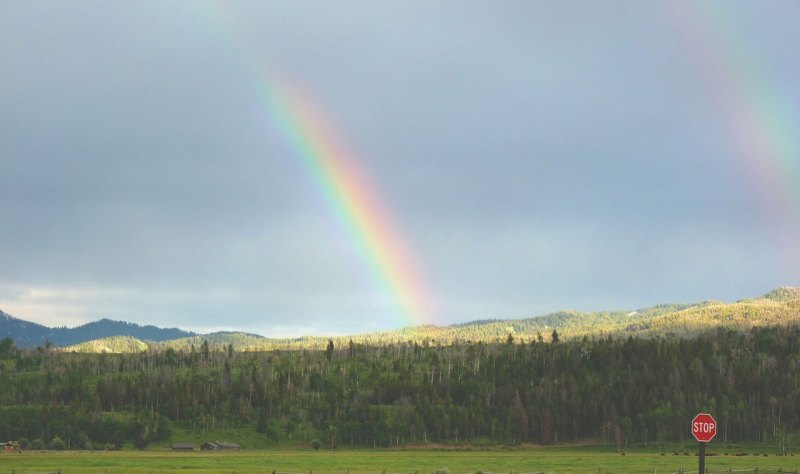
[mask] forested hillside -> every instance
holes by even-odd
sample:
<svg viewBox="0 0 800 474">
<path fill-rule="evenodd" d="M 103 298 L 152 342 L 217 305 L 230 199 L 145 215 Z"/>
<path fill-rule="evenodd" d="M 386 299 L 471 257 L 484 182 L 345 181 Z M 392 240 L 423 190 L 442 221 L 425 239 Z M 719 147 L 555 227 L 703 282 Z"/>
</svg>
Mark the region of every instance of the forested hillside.
<svg viewBox="0 0 800 474">
<path fill-rule="evenodd" d="M 126 354 L 85 354 L 16 349 L 8 339 L 0 347 L 0 438 L 50 443 L 56 436 L 72 447 L 167 443 L 176 429 L 198 434 L 227 428 L 233 434 L 250 433 L 277 442 L 307 443 L 316 437 L 325 446 L 389 446 L 443 442 L 552 444 L 590 439 L 613 445 L 680 440 L 688 436 L 687 423 L 698 410 L 714 413 L 719 423 L 719 440 L 792 444 L 792 436 L 800 427 L 800 329 L 797 325 L 737 331 L 718 329 L 689 338 L 669 337 L 637 338 L 604 337 L 575 339 L 565 342 L 538 341 L 441 345 L 408 343 L 374 346 L 329 343 L 325 350 L 253 352 L 215 351 L 206 343 L 187 351 L 165 350 Z"/>
</svg>

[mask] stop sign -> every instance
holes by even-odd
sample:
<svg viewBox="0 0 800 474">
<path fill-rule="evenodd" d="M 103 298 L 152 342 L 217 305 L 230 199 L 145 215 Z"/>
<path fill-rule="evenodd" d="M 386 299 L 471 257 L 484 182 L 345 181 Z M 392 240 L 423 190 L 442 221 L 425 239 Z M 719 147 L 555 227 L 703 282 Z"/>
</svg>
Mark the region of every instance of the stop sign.
<svg viewBox="0 0 800 474">
<path fill-rule="evenodd" d="M 716 436 L 717 427 L 717 423 L 711 415 L 704 413 L 700 413 L 693 418 L 691 425 L 691 434 L 700 442 L 708 442 Z"/>
</svg>

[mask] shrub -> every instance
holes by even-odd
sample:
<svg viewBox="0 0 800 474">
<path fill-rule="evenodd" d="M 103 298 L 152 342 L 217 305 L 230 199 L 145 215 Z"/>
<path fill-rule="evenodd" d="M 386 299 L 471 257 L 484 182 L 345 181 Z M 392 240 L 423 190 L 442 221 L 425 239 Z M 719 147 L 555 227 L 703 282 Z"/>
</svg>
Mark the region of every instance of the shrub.
<svg viewBox="0 0 800 474">
<path fill-rule="evenodd" d="M 50 449 L 55 450 L 64 450 L 66 446 L 66 445 L 62 439 L 57 435 L 56 434 L 50 444 Z"/>
</svg>

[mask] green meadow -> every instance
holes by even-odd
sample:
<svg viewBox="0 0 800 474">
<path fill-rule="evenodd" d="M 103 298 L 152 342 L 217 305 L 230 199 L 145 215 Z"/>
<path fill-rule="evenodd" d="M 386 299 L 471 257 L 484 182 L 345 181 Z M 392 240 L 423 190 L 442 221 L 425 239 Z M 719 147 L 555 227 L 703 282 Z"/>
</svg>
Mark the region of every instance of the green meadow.
<svg viewBox="0 0 800 474">
<path fill-rule="evenodd" d="M 697 458 L 692 451 L 683 454 L 648 452 L 629 452 L 622 455 L 603 447 L 579 447 L 494 449 L 453 449 L 447 450 L 425 449 L 387 450 L 373 449 L 337 450 L 283 449 L 233 452 L 174 452 L 165 450 L 93 452 L 38 452 L 6 453 L 0 455 L 0 473 L 24 474 L 58 472 L 65 474 L 187 474 L 254 474 L 258 473 L 335 474 L 406 474 L 540 473 L 668 473 L 697 470 Z M 711 472 L 746 471 L 757 467 L 760 472 L 794 472 L 800 468 L 800 455 L 777 456 L 773 454 L 750 452 L 746 455 L 716 453 L 711 447 L 708 452 L 716 454 L 707 458 L 706 465 Z"/>
</svg>

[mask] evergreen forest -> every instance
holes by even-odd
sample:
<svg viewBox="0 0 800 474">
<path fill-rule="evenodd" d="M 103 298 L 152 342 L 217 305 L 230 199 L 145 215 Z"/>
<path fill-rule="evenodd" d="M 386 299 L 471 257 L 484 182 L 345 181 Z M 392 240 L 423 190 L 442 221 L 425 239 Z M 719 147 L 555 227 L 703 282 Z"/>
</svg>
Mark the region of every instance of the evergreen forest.
<svg viewBox="0 0 800 474">
<path fill-rule="evenodd" d="M 691 337 L 588 337 L 560 341 L 556 330 L 544 340 L 519 342 L 511 335 L 502 343 L 456 343 L 449 345 L 409 342 L 373 346 L 351 342 L 337 346 L 332 339 L 324 349 L 241 352 L 229 346 L 221 351 L 206 342 L 188 350 L 165 349 L 123 354 L 69 353 L 46 348 L 18 349 L 10 339 L 0 340 L 0 436 L 31 448 L 114 449 L 165 445 L 174 440 L 174 431 L 202 433 L 223 429 L 250 434 L 275 443 L 319 444 L 322 448 L 411 446 L 436 443 L 509 444 L 532 443 L 546 445 L 590 440 L 623 449 L 630 444 L 659 444 L 687 440 L 689 420 L 700 410 L 714 414 L 719 424 L 718 439 L 727 442 L 771 443 L 784 449 L 800 427 L 800 326 L 782 326 L 737 331 L 719 328 Z"/>
</svg>

